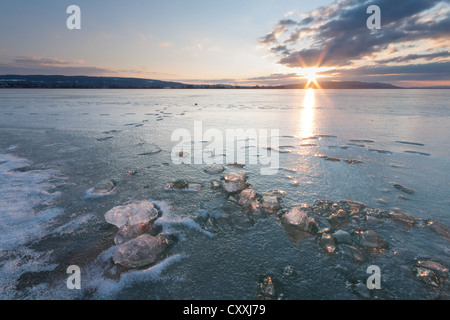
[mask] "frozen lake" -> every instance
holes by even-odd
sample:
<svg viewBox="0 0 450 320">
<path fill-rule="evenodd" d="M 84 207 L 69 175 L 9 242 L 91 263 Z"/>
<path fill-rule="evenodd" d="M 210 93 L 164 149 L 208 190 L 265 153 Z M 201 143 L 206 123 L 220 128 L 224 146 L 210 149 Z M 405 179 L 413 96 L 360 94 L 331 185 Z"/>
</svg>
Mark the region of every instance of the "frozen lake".
<svg viewBox="0 0 450 320">
<path fill-rule="evenodd" d="M 2 89 L 0 93 L 0 297 L 7 299 L 257 299 L 262 278 L 272 277 L 278 299 L 449 299 L 448 269 L 423 276 L 420 263 L 435 262 L 446 268 L 450 266 L 449 226 L 450 140 L 450 90 L 18 90 Z M 105 221 L 105 213 L 115 207 L 147 199 L 158 207 L 160 216 L 155 223 L 161 234 L 176 239 L 172 247 L 153 265 L 117 272 L 111 260 L 117 248 L 113 240 L 118 228 Z M 312 234 L 299 232 L 283 223 L 282 214 L 304 203 L 317 209 L 317 200 L 327 200 L 338 204 L 343 198 L 364 203 L 365 212 L 349 212 L 344 222 L 334 223 L 328 212 L 315 215 L 320 233 Z M 261 196 L 268 193 L 278 197 L 280 209 L 271 214 L 256 213 L 249 219 L 221 187 L 215 189 L 211 182 L 221 183 L 225 173 L 245 171 L 249 185 Z M 172 153 L 179 140 L 173 141 L 174 132 L 189 132 L 192 140 L 182 158 L 195 160 L 193 155 L 212 146 L 207 131 L 226 136 L 227 130 L 254 130 L 258 135 L 239 140 L 232 155 L 224 142 L 223 152 L 207 152 L 203 163 L 175 164 Z M 345 243 L 336 240 L 334 253 L 325 251 L 321 241 L 322 234 L 332 234 L 339 230 L 347 232 L 351 239 Z M 362 234 L 368 230 L 376 232 L 387 243 L 381 250 L 362 248 Z M 68 290 L 66 268 L 71 265 L 80 266 L 82 279 L 82 290 Z M 378 291 L 365 289 L 369 265 L 380 266 L 382 287 Z M 199 191 L 165 191 L 166 184 L 178 180 L 202 186 Z M 278 161 L 273 174 L 261 174 L 265 152 Z M 91 191 L 101 181 L 114 181 L 113 189 L 100 197 Z M 258 148 L 267 138 L 260 135 L 261 129 L 276 133 L 276 147 Z M 210 175 L 203 170 L 209 166 L 205 159 L 220 161 L 225 171 Z M 228 165 L 227 160 L 242 154 L 246 155 L 243 169 Z M 365 258 L 354 262 L 353 248 Z M 373 218 L 369 213 L 377 209 L 384 214 Z M 407 223 L 392 212 L 408 215 Z"/>
</svg>

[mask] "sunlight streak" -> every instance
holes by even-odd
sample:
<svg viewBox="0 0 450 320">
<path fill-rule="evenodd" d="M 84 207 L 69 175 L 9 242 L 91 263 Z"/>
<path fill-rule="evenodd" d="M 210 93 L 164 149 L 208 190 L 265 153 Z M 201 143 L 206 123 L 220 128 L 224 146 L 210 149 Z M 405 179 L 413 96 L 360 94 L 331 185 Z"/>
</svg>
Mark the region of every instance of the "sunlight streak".
<svg viewBox="0 0 450 320">
<path fill-rule="evenodd" d="M 303 108 L 301 113 L 300 128 L 300 138 L 306 138 L 313 136 L 313 130 L 315 107 L 315 90 L 309 87 L 305 92 L 303 103 Z"/>
</svg>

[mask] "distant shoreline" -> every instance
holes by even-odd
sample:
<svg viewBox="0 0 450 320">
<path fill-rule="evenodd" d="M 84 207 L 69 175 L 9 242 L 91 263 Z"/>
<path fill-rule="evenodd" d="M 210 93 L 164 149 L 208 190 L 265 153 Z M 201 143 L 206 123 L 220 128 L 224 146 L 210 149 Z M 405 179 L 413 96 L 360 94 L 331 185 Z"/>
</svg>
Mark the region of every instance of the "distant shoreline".
<svg viewBox="0 0 450 320">
<path fill-rule="evenodd" d="M 320 90 L 425 90 L 429 89 L 434 90 L 449 90 L 450 87 L 408 87 L 386 88 L 295 88 L 273 87 L 241 87 L 223 88 L 219 87 L 199 88 L 198 87 L 192 88 L 160 88 L 156 87 L 150 88 L 127 88 L 123 87 L 117 88 L 111 88 L 105 87 L 101 88 L 85 87 L 21 87 L 0 87 L 0 90 L 4 89 L 5 90 L 11 89 L 18 90 L 28 89 L 37 90 L 56 90 L 54 89 L 66 90 L 70 89 L 71 90 L 305 90 L 309 89 Z"/>
<path fill-rule="evenodd" d="M 261 85 L 245 86 L 222 84 L 188 84 L 176 82 L 136 78 L 108 77 L 74 76 L 50 75 L 0 75 L 0 89 L 264 89 L 268 90 L 279 89 L 333 89 L 450 89 L 450 86 L 414 87 L 401 87 L 386 83 L 373 83 L 357 81 L 319 81 L 318 85 L 314 84 L 308 86 L 307 81 L 294 84 L 278 85 Z"/>
</svg>

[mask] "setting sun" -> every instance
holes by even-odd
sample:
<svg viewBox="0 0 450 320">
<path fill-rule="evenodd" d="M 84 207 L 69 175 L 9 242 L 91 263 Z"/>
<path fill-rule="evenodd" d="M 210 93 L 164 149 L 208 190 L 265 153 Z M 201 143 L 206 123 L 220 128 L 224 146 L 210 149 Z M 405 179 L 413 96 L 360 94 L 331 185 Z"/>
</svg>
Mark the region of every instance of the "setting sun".
<svg viewBox="0 0 450 320">
<path fill-rule="evenodd" d="M 302 68 L 300 74 L 302 76 L 306 79 L 307 79 L 307 83 L 305 88 L 309 88 L 312 82 L 313 83 L 314 83 L 316 87 L 320 87 L 319 86 L 317 82 L 317 74 L 318 68 L 316 67 L 312 67 L 310 68 Z"/>
<path fill-rule="evenodd" d="M 313 82 L 317 81 L 316 80 L 316 74 L 315 70 L 311 70 L 306 73 L 306 78 L 307 76 L 308 81 Z"/>
</svg>

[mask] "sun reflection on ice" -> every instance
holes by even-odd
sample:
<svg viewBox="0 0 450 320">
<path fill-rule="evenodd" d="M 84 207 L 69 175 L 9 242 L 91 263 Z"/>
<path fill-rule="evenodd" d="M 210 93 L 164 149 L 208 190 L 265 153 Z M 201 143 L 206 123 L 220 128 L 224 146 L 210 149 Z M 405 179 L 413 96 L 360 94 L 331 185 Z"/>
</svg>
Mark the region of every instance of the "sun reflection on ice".
<svg viewBox="0 0 450 320">
<path fill-rule="evenodd" d="M 311 137 L 313 134 L 314 121 L 315 105 L 315 90 L 311 88 L 306 90 L 303 102 L 303 108 L 301 113 L 300 126 L 300 138 L 306 138 Z"/>
</svg>

